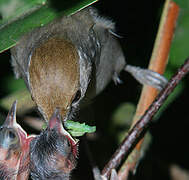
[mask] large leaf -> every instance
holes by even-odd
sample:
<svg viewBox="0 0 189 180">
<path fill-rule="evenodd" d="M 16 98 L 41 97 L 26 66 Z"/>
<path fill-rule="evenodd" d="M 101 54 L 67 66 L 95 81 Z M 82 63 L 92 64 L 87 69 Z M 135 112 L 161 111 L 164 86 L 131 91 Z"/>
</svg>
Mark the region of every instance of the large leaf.
<svg viewBox="0 0 189 180">
<path fill-rule="evenodd" d="M 175 0 L 175 1 L 180 7 L 180 11 L 179 16 L 176 27 L 175 36 L 171 47 L 170 56 L 170 62 L 169 62 L 173 69 L 179 66 L 180 66 L 189 55 L 188 51 L 189 37 L 189 10 L 188 12 L 189 6 L 189 0 Z"/>
<path fill-rule="evenodd" d="M 180 8 L 179 15 L 178 19 L 176 24 L 174 37 L 172 42 L 169 57 L 169 61 L 168 66 L 166 70 L 165 75 L 169 80 L 171 77 L 176 71 L 184 62 L 187 57 L 189 57 L 188 49 L 189 39 L 189 15 L 188 11 L 189 7 L 189 0 L 184 0 L 186 1 L 180 0 L 174 0 Z M 182 82 L 180 82 L 178 86 L 168 98 L 161 109 L 160 110 L 155 117 L 156 118 L 158 119 L 161 115 L 161 114 L 175 99 L 179 97 L 185 88 L 187 82 L 185 78 Z"/>
<path fill-rule="evenodd" d="M 0 52 L 2 52 L 14 46 L 19 39 L 24 33 L 28 32 L 37 27 L 43 26 L 63 14 L 65 15 L 69 15 L 74 13 L 91 4 L 97 1 L 98 0 L 80 0 L 76 1 L 74 0 L 66 1 L 62 1 L 60 7 L 63 7 L 57 9 L 57 6 L 55 5 L 55 1 L 52 1 L 52 3 L 41 0 L 9 0 L 7 3 L 7 0 L 1 0 L 0 3 L 0 7 L 1 5 L 0 11 L 1 15 L 3 18 L 0 22 Z M 12 8 L 12 12 L 10 7 L 11 3 L 14 5 L 13 2 L 19 2 L 15 6 L 17 6 Z M 21 6 L 21 5 L 23 1 L 24 6 Z M 6 14 L 6 12 L 10 10 L 10 12 Z"/>
<path fill-rule="evenodd" d="M 2 19 L 0 21 L 1 26 L 3 26 L 20 17 L 27 13 L 28 14 L 29 14 L 33 11 L 45 4 L 47 0 L 1 0 L 0 3 L 0 12 Z"/>
</svg>

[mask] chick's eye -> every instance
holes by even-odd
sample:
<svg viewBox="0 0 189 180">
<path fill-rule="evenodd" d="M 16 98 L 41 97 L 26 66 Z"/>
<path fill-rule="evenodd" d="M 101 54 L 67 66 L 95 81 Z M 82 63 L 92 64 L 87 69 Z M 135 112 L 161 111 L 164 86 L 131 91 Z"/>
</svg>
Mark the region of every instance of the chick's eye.
<svg viewBox="0 0 189 180">
<path fill-rule="evenodd" d="M 78 102 L 80 100 L 81 96 L 81 91 L 79 89 L 76 93 L 74 98 L 72 102 L 74 104 Z"/>
<path fill-rule="evenodd" d="M 10 144 L 17 143 L 18 139 L 17 135 L 15 134 L 17 133 L 11 130 L 7 130 L 6 135 L 7 142 L 8 140 Z"/>
<path fill-rule="evenodd" d="M 3 142 L 3 146 L 7 148 L 14 144 L 18 144 L 19 143 L 19 139 L 18 136 L 14 130 L 8 129 L 6 130 L 4 136 L 5 134 Z"/>
<path fill-rule="evenodd" d="M 16 137 L 15 133 L 14 133 L 11 131 L 8 132 L 8 137 L 11 139 L 15 139 Z"/>
</svg>

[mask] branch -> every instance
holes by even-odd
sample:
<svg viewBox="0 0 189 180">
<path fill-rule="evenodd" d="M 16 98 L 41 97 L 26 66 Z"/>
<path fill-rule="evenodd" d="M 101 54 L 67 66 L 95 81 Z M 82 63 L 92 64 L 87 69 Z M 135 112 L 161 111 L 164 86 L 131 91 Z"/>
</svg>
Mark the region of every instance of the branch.
<svg viewBox="0 0 189 180">
<path fill-rule="evenodd" d="M 133 127 L 129 132 L 128 135 L 121 144 L 113 155 L 109 162 L 107 163 L 102 172 L 102 176 L 104 179 L 108 178 L 112 169 L 114 169 L 119 166 L 120 163 L 124 156 L 125 157 L 127 158 L 129 154 L 135 146 L 144 135 L 147 130 L 148 130 L 150 122 L 151 122 L 153 117 L 165 101 L 170 94 L 181 80 L 189 71 L 189 57 L 177 72 L 171 79 L 168 83 L 166 87 L 161 91 L 157 97 L 150 106 L 149 108 L 136 124 Z"/>
<path fill-rule="evenodd" d="M 170 47 L 172 39 L 174 34 L 174 30 L 176 22 L 178 15 L 179 8 L 173 1 L 167 0 L 164 7 L 158 31 L 153 50 L 152 55 L 150 60 L 149 69 L 150 69 L 161 74 L 163 74 L 165 70 L 167 64 Z M 158 91 L 152 87 L 148 86 L 144 86 L 142 91 L 135 115 L 131 127 L 135 124 L 148 108 L 153 101 L 157 95 Z M 138 143 L 133 151 L 130 155 L 128 159 L 123 165 L 120 169 L 118 175 L 120 179 L 126 179 L 129 174 L 129 172 L 133 172 L 134 171 L 139 158 L 140 158 L 141 145 L 142 145 L 144 139 L 141 139 L 139 143 Z"/>
</svg>

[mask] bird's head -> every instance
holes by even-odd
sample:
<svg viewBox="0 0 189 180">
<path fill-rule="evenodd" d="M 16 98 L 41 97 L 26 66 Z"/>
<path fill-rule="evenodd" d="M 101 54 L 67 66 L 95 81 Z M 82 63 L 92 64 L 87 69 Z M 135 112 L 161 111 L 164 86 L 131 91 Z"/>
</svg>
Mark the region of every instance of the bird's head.
<svg viewBox="0 0 189 180">
<path fill-rule="evenodd" d="M 76 167 L 77 151 L 77 143 L 64 128 L 62 124 L 61 117 L 59 110 L 60 109 L 56 109 L 54 113 L 50 119 L 47 127 L 44 131 L 31 142 L 30 150 L 31 170 L 31 175 L 33 179 L 61 179 L 59 178 L 65 179 L 69 179 L 70 174 L 72 170 Z"/>
<path fill-rule="evenodd" d="M 15 101 L 12 106 L 5 121 L 1 127 L 0 128 L 0 179 L 6 179 L 11 177 L 11 178 L 15 177 L 15 179 L 18 179 L 22 177 L 28 177 L 29 173 L 29 146 L 30 142 L 33 138 L 33 136 L 28 137 L 26 133 L 22 128 L 16 121 L 16 106 L 17 102 Z"/>
</svg>

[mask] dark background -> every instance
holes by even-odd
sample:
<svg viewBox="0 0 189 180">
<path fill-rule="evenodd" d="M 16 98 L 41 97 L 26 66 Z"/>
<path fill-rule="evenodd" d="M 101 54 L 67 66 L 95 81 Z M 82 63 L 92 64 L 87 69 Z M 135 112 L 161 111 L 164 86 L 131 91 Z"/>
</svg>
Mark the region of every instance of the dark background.
<svg viewBox="0 0 189 180">
<path fill-rule="evenodd" d="M 137 174 L 130 179 L 150 180 L 163 179 L 170 180 L 169 169 L 170 165 L 175 164 L 184 169 L 188 169 L 188 154 L 189 150 L 188 141 L 188 102 L 188 86 L 185 82 L 185 87 L 181 95 L 177 97 L 171 105 L 169 105 L 159 119 L 151 124 L 150 134 L 153 136 L 150 144 L 139 164 Z M 126 60 L 128 64 L 137 65 L 143 67 L 147 67 L 151 54 L 155 38 L 159 23 L 161 12 L 164 2 L 163 0 L 149 1 L 114 1 L 104 0 L 96 3 L 95 5 L 101 14 L 110 18 L 116 23 L 117 34 L 121 35 L 120 42 L 125 53 Z M 115 151 L 118 144 L 116 138 L 116 132 L 112 133 L 110 130 L 112 113 L 117 106 L 124 102 L 130 102 L 136 105 L 140 95 L 141 85 L 136 82 L 128 73 L 123 72 L 120 76 L 124 83 L 116 87 L 112 81 L 104 92 L 99 95 L 94 101 L 90 108 L 90 114 L 92 114 L 93 124 L 97 125 L 97 134 L 95 139 L 89 141 L 92 153 L 97 164 L 101 169 L 109 159 L 114 151 Z M 0 74 L 0 97 L 2 98 L 10 93 L 9 88 L 10 83 L 9 78 L 13 76 L 10 63 L 10 54 L 8 50 L 0 55 L 0 65 L 1 69 Z M 78 164 L 76 169 L 73 173 L 73 179 L 92 179 L 91 167 L 86 156 L 84 142 L 81 138 L 79 149 L 80 148 Z M 6 111 L 1 109 L 2 114 L 6 115 Z M 80 113 L 84 114 L 89 110 L 84 110 Z M 185 81 L 186 83 L 188 78 L 187 76 Z"/>
</svg>

